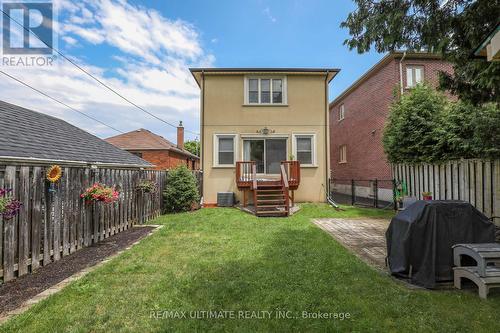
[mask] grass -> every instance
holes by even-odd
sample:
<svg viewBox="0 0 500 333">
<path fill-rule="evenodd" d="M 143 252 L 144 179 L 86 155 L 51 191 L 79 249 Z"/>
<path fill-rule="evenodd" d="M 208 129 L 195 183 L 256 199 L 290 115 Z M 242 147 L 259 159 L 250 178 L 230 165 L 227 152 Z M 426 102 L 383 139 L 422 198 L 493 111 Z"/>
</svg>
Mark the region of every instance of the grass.
<svg viewBox="0 0 500 333">
<path fill-rule="evenodd" d="M 500 297 L 493 297 L 483 302 L 472 292 L 411 290 L 387 276 L 372 269 L 347 251 L 332 238 L 311 223 L 310 218 L 329 217 L 390 217 L 390 212 L 377 210 L 350 208 L 343 212 L 336 212 L 326 205 L 306 204 L 299 213 L 289 218 L 257 218 L 233 209 L 206 209 L 191 213 L 163 216 L 152 222 L 165 225 L 160 231 L 125 253 L 0 327 L 2 332 L 108 332 L 113 331 L 136 332 L 194 332 L 199 331 L 234 332 L 378 331 L 382 332 L 433 331 L 447 332 L 466 331 L 491 332 L 500 330 Z M 189 319 L 189 311 L 235 311 L 234 316 L 239 316 L 241 311 L 270 311 L 271 319 Z M 330 313 L 350 313 L 350 319 L 302 319 L 302 311 Z M 186 311 L 188 318 L 156 319 L 151 317 L 151 310 Z M 275 319 L 277 311 L 288 311 L 290 319 Z"/>
</svg>

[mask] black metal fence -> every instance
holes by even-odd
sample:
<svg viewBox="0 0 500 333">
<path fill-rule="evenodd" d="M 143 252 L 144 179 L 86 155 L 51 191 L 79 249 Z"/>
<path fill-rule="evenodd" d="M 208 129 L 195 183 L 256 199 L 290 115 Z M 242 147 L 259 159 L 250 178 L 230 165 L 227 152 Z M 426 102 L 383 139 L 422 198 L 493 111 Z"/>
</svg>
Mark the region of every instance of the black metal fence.
<svg viewBox="0 0 500 333">
<path fill-rule="evenodd" d="M 330 195 L 336 203 L 358 206 L 379 208 L 386 209 L 395 209 L 394 190 L 394 181 L 385 179 L 337 179 L 330 179 L 329 186 L 329 191 Z"/>
</svg>

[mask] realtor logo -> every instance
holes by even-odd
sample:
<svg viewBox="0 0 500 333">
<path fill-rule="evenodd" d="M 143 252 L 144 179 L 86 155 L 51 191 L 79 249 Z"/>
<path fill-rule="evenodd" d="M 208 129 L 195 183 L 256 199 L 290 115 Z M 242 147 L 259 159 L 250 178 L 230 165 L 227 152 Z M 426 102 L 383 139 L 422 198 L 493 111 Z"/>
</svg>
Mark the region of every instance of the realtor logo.
<svg viewBox="0 0 500 333">
<path fill-rule="evenodd" d="M 46 0 L 42 1 L 33 0 L 29 1 L 19 1 L 1 2 L 2 16 L 2 58 L 1 65 L 8 67 L 29 67 L 52 66 L 55 58 L 53 55 L 54 42 L 57 40 L 54 37 L 54 16 L 53 3 Z"/>
<path fill-rule="evenodd" d="M 37 3 L 39 2 L 7 2 L 2 4 L 3 26 L 3 54 L 44 54 L 42 55 L 52 54 L 53 40 L 53 4 L 50 2 Z"/>
</svg>

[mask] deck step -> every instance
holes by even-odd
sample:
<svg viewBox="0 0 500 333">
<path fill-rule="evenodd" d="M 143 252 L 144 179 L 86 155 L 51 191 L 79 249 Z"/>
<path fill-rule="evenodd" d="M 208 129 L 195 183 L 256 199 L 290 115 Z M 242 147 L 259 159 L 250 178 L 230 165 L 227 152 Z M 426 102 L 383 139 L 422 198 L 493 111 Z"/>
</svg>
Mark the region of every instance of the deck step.
<svg viewBox="0 0 500 333">
<path fill-rule="evenodd" d="M 284 203 L 285 200 L 283 199 L 272 199 L 260 200 L 258 199 L 257 201 L 259 205 L 263 203 L 263 204 L 268 203 Z"/>
<path fill-rule="evenodd" d="M 256 214 L 258 216 L 272 215 L 285 216 L 287 215 L 287 212 L 285 211 L 267 211 L 261 212 L 263 211 L 257 211 Z"/>
<path fill-rule="evenodd" d="M 286 206 L 283 202 L 283 204 L 275 205 L 260 205 L 258 206 L 259 210 L 261 208 L 286 208 Z"/>
</svg>

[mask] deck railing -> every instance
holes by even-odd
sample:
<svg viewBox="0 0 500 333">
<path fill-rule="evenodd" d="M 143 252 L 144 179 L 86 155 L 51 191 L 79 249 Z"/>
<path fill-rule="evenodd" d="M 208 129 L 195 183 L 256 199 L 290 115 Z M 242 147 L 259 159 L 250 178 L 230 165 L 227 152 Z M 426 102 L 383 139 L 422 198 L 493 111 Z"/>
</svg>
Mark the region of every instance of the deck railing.
<svg viewBox="0 0 500 333">
<path fill-rule="evenodd" d="M 254 185 L 254 180 L 256 180 L 256 173 L 257 165 L 255 161 L 236 161 L 236 180 L 238 188 L 252 188 Z M 300 161 L 282 161 L 281 164 L 287 177 L 287 179 L 290 190 L 296 190 L 300 183 Z"/>
<path fill-rule="evenodd" d="M 301 179 L 300 170 L 300 162 L 298 161 L 283 161 L 281 163 L 285 170 L 285 172 L 288 177 L 288 181 L 290 189 L 293 190 L 297 189 L 300 183 L 300 177 Z"/>
</svg>

